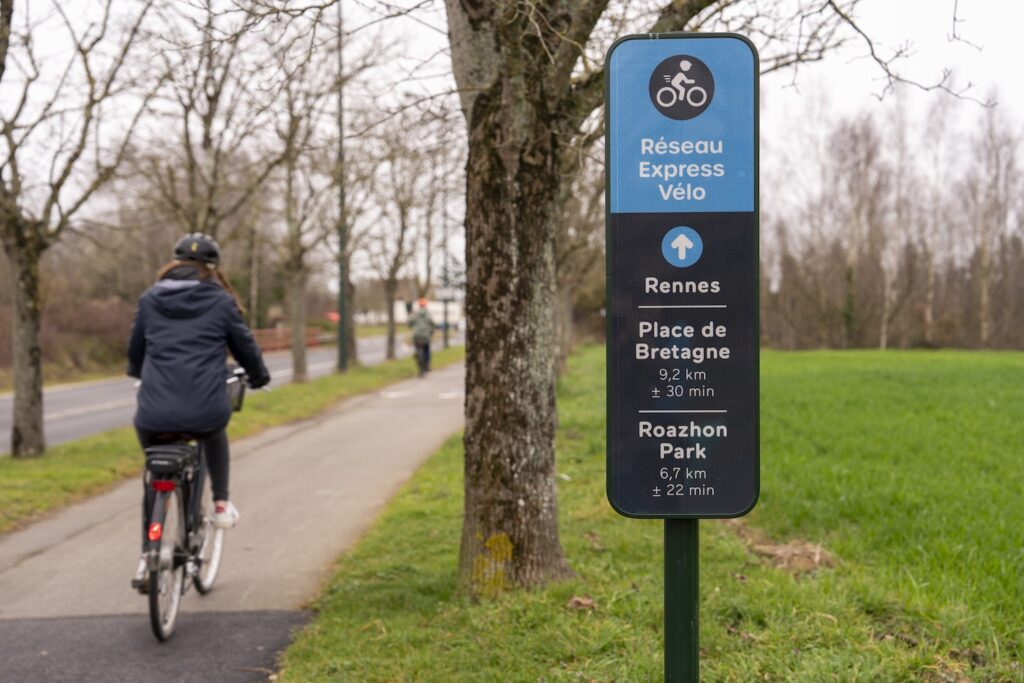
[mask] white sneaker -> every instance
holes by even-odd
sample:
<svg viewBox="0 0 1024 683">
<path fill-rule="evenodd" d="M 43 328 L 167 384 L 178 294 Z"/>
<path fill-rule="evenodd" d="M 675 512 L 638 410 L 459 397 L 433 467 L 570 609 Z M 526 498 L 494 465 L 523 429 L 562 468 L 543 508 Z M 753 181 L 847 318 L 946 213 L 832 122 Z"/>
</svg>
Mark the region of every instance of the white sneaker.
<svg viewBox="0 0 1024 683">
<path fill-rule="evenodd" d="M 215 511 L 212 518 L 214 528 L 227 529 L 234 527 L 240 517 L 238 509 L 230 501 L 225 504 L 223 511 Z"/>
<path fill-rule="evenodd" d="M 147 556 L 143 554 L 138 566 L 135 574 L 131 581 L 131 585 L 141 594 L 148 594 L 149 583 L 148 564 Z"/>
</svg>

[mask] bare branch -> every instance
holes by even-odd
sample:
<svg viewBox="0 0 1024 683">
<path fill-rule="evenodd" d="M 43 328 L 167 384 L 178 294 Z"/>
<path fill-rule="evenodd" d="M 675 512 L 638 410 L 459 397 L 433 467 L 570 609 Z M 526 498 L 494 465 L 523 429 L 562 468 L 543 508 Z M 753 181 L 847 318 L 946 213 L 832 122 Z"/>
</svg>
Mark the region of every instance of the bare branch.
<svg viewBox="0 0 1024 683">
<path fill-rule="evenodd" d="M 147 0 L 124 38 L 111 66 L 103 79 L 97 82 L 90 59 L 97 46 L 106 34 L 113 0 L 108 0 L 97 35 L 88 40 L 79 39 L 72 23 L 58 2 L 56 7 L 75 43 L 75 49 L 87 80 L 88 91 L 82 114 L 79 135 L 56 177 L 51 174 L 49 194 L 41 210 L 40 221 L 45 230 L 50 230 L 49 239 L 55 238 L 66 222 L 66 217 L 62 217 L 57 226 L 51 229 L 50 224 L 52 214 L 55 209 L 59 210 L 61 192 L 86 149 L 94 124 L 97 107 L 110 97 L 113 86 L 140 32 L 142 24 L 155 0 Z M 111 177 L 110 172 L 102 172 L 97 176 L 102 182 L 86 192 L 86 199 Z M 137 121 L 137 115 L 132 124 L 132 132 Z M 76 208 L 82 204 L 76 201 Z"/>
<path fill-rule="evenodd" d="M 62 230 L 68 226 L 70 220 L 99 189 L 111 180 L 125 157 L 136 128 L 144 113 L 149 112 L 149 104 L 162 82 L 154 87 L 145 97 L 142 103 L 136 111 L 122 137 L 121 143 L 110 163 L 104 164 L 97 160 L 97 166 L 94 178 L 71 204 L 68 209 L 63 210 L 58 201 L 56 205 L 59 217 L 57 225 L 49 231 L 48 239 L 51 241 L 57 238 Z"/>
<path fill-rule="evenodd" d="M 952 29 L 949 38 L 950 42 L 960 42 L 974 48 L 980 52 L 982 50 L 982 46 L 963 38 L 958 31 L 958 24 L 964 23 L 964 20 L 959 18 L 958 10 L 959 8 L 959 0 L 954 0 L 954 4 L 952 20 Z"/>
<path fill-rule="evenodd" d="M 980 100 L 967 93 L 974 86 L 969 83 L 962 88 L 954 88 L 951 84 L 951 71 L 945 68 L 941 77 L 938 81 L 928 84 L 903 77 L 894 69 L 894 63 L 905 56 L 908 51 L 907 47 L 897 48 L 889 58 L 881 56 L 875 41 L 866 33 L 852 15 L 840 8 L 834 0 L 826 0 L 828 7 L 856 34 L 862 39 L 870 58 L 881 70 L 886 83 L 882 95 L 893 91 L 897 84 L 904 84 L 925 92 L 937 91 L 946 93 L 960 99 L 969 100 L 986 107 L 993 107 L 993 102 Z"/>
</svg>

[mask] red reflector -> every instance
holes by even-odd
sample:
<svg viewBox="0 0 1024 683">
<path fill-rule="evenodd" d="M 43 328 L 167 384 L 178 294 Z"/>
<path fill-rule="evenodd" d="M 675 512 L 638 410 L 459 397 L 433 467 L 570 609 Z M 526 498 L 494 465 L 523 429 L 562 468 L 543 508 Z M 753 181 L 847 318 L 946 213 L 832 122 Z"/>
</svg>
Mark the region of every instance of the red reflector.
<svg viewBox="0 0 1024 683">
<path fill-rule="evenodd" d="M 161 539 L 162 535 L 162 525 L 159 523 L 152 523 L 149 527 L 148 533 L 148 537 L 150 541 L 156 541 Z"/>
<path fill-rule="evenodd" d="M 163 492 L 167 492 L 175 490 L 176 486 L 175 481 L 165 480 L 154 480 L 151 485 L 154 490 Z"/>
</svg>

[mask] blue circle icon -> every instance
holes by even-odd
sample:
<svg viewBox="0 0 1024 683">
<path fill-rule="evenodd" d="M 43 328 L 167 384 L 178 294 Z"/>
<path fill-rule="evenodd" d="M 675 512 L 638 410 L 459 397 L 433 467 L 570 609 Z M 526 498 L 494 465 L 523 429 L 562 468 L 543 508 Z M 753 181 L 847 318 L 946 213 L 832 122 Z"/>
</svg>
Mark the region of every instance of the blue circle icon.
<svg viewBox="0 0 1024 683">
<path fill-rule="evenodd" d="M 703 249 L 703 243 L 699 234 L 693 228 L 682 226 L 672 228 L 666 233 L 662 241 L 662 253 L 667 262 L 675 267 L 684 268 L 694 265 L 701 257 Z"/>
</svg>

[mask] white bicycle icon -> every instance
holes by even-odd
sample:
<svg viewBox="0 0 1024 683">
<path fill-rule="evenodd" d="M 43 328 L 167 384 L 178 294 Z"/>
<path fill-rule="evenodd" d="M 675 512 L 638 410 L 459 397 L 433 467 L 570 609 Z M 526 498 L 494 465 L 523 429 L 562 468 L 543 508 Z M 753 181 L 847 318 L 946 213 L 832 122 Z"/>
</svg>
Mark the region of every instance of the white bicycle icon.
<svg viewBox="0 0 1024 683">
<path fill-rule="evenodd" d="M 682 101 L 695 108 L 702 106 L 706 103 L 708 98 L 707 91 L 699 86 L 687 88 L 686 85 L 691 85 L 695 83 L 695 79 L 689 78 L 685 75 L 693 65 L 689 60 L 681 60 L 680 65 L 681 71 L 671 78 L 667 75 L 663 78 L 670 84 L 658 90 L 656 94 L 656 100 L 659 105 L 665 108 L 669 108 Z"/>
</svg>

